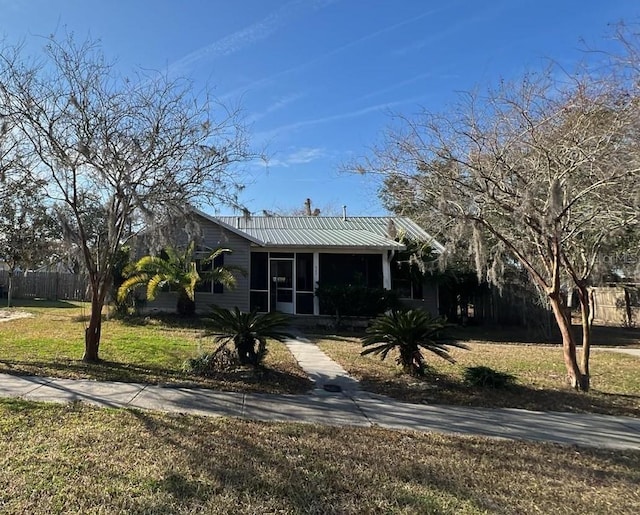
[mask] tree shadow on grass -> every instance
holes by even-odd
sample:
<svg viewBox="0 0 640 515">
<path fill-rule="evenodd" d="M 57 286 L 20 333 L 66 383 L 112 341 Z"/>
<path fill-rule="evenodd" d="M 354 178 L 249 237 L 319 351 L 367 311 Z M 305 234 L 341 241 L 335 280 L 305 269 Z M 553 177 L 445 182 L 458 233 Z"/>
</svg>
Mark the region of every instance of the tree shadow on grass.
<svg viewBox="0 0 640 515">
<path fill-rule="evenodd" d="M 225 391 L 235 391 L 257 393 L 292 394 L 302 394 L 311 390 L 311 381 L 306 377 L 266 367 L 255 369 L 247 367 L 238 367 L 228 370 L 222 370 L 206 378 L 187 374 L 179 370 L 150 365 L 140 365 L 110 361 L 102 361 L 96 364 L 75 360 L 50 361 L 44 362 L 32 361 L 0 360 L 0 372 L 16 375 L 34 375 L 73 379 L 88 379 L 102 381 L 128 382 L 177 386 L 206 388 Z"/>
<path fill-rule="evenodd" d="M 180 316 L 176 314 L 160 312 L 155 314 L 143 316 L 126 316 L 119 319 L 123 324 L 131 327 L 148 326 L 163 326 L 171 328 L 184 329 L 197 329 L 202 330 L 206 328 L 206 317 L 202 317 L 197 315 L 191 316 Z"/>
<path fill-rule="evenodd" d="M 640 328 L 611 327 L 599 326 L 594 326 L 592 330 L 592 337 L 593 345 L 600 346 L 629 346 L 640 347 Z M 576 333 L 581 339 L 581 328 L 577 328 Z"/>
<path fill-rule="evenodd" d="M 51 300 L 40 298 L 17 298 L 19 299 L 12 298 L 12 307 L 16 308 L 25 307 L 48 308 L 72 308 L 77 309 L 78 305 L 72 303 L 64 300 Z"/>
<path fill-rule="evenodd" d="M 495 408 L 515 408 L 538 411 L 553 411 L 583 413 L 596 413 L 640 418 L 640 395 L 617 394 L 599 391 L 593 388 L 589 393 L 577 392 L 568 386 L 555 389 L 539 389 L 524 385 L 513 384 L 503 388 L 472 386 L 446 375 L 431 374 L 424 378 L 415 378 L 408 376 L 398 376 L 391 380 L 381 378 L 371 374 L 361 374 L 359 377 L 362 390 L 391 397 L 405 402 Z"/>
<path fill-rule="evenodd" d="M 560 344 L 562 340 L 557 329 L 553 327 L 553 333 L 548 337 L 524 327 L 515 326 L 507 327 L 479 326 L 456 326 L 450 329 L 451 336 L 458 340 L 467 341 L 471 340 L 479 342 L 549 344 Z M 603 326 L 593 326 L 592 331 L 592 345 L 599 346 L 635 346 L 640 347 L 640 328 L 609 327 Z M 582 334 L 582 328 L 578 325 L 572 325 L 577 344 L 581 344 Z"/>
<path fill-rule="evenodd" d="M 179 458 L 150 480 L 154 500 L 144 499 L 139 507 L 143 511 L 157 509 L 156 502 L 179 503 L 187 512 L 190 506 L 240 513 L 270 512 L 295 513 L 378 513 L 398 511 L 416 513 L 453 513 L 472 510 L 508 513 L 527 513 L 534 508 L 552 511 L 566 486 L 564 479 L 569 472 L 575 484 L 596 484 L 605 488 L 617 487 L 624 495 L 624 503 L 630 503 L 638 476 L 637 467 L 640 457 L 638 452 L 617 453 L 595 449 L 576 449 L 565 446 L 524 442 L 516 443 L 483 438 L 430 435 L 378 429 L 307 426 L 181 416 L 162 417 L 137 410 L 134 414 L 144 427 L 143 431 L 158 449 L 169 446 Z M 532 470 L 547 481 L 528 482 Z M 579 504 L 585 507 L 589 501 L 581 499 Z"/>
<path fill-rule="evenodd" d="M 269 424 L 225 419 L 213 421 L 187 416 L 173 416 L 160 421 L 152 415 L 138 411 L 134 414 L 154 436 L 170 443 L 184 459 L 183 468 L 169 467 L 161 478 L 152 481 L 152 487 L 160 497 L 168 497 L 188 505 L 194 503 L 200 506 L 214 506 L 221 512 L 247 513 L 260 511 L 274 513 L 339 513 L 336 502 L 337 494 L 332 487 L 334 471 L 333 464 L 328 462 L 311 465 L 296 448 L 295 428 L 290 434 L 291 446 L 282 446 L 282 441 L 270 441 L 268 437 L 272 434 Z M 185 433 L 189 433 L 189 438 L 180 438 Z M 314 457 L 313 462 L 323 461 Z"/>
</svg>

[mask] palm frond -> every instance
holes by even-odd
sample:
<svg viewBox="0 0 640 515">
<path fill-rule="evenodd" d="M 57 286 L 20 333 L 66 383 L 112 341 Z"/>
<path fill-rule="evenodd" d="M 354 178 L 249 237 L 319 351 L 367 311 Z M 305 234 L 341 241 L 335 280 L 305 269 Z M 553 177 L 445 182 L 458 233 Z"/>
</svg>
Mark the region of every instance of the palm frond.
<svg viewBox="0 0 640 515">
<path fill-rule="evenodd" d="M 273 339 L 281 341 L 294 337 L 285 329 L 289 318 L 279 313 L 273 313 L 259 314 L 255 312 L 242 312 L 236 307 L 232 310 L 214 307 L 207 321 L 207 336 L 213 336 L 219 341 L 234 341 L 240 362 L 256 365 L 261 361 L 266 351 L 267 339 Z"/>
<path fill-rule="evenodd" d="M 408 311 L 396 311 L 382 315 L 374 320 L 362 341 L 363 349 L 360 354 L 379 354 L 384 361 L 390 351 L 396 348 L 401 352 L 399 360 L 405 370 L 411 370 L 420 375 L 424 372 L 425 362 L 420 350 L 424 349 L 450 362 L 455 362 L 449 353 L 449 347 L 468 349 L 466 345 L 452 340 L 444 333 L 449 325 L 442 319 L 434 317 L 422 310 L 410 310 Z"/>
<path fill-rule="evenodd" d="M 139 286 L 146 284 L 148 280 L 148 275 L 144 273 L 140 273 L 132 276 L 125 280 L 121 285 L 118 290 L 117 294 L 117 298 L 119 302 L 123 302 L 129 292 Z"/>
<path fill-rule="evenodd" d="M 225 248 L 218 248 L 214 250 L 213 250 L 210 254 L 201 261 L 204 263 L 213 262 L 216 258 L 225 253 L 231 253 L 233 252 L 229 249 Z"/>
<path fill-rule="evenodd" d="M 167 282 L 165 276 L 157 274 L 149 278 L 147 285 L 147 300 L 153 300 L 156 298 L 159 287 L 160 288 Z"/>
</svg>

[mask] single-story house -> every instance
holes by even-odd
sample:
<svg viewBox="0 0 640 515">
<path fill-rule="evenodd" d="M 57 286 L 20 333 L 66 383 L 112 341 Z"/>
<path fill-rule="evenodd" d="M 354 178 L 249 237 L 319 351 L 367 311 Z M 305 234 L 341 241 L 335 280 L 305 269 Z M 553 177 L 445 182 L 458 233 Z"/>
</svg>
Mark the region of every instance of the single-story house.
<svg viewBox="0 0 640 515">
<path fill-rule="evenodd" d="M 318 298 L 313 294 L 318 284 L 342 284 L 357 283 L 365 286 L 395 290 L 414 307 L 421 307 L 434 314 L 438 313 L 438 286 L 426 276 L 418 280 L 410 272 L 410 262 L 398 259 L 406 248 L 399 240 L 401 235 L 422 242 L 428 242 L 436 254 L 444 248 L 411 219 L 404 217 L 359 217 L 345 216 L 213 216 L 193 209 L 193 220 L 199 228 L 198 248 L 202 256 L 217 248 L 229 248 L 232 252 L 223 255 L 214 265 L 232 265 L 247 271 L 245 276 L 237 274 L 237 286 L 232 289 L 223 288 L 221 284 L 201 283 L 196 291 L 196 305 L 198 310 L 204 310 L 213 304 L 226 308 L 238 307 L 241 311 L 256 310 L 260 312 L 277 311 L 290 314 L 309 315 L 321 315 Z M 173 309 L 176 299 L 165 293 L 147 307 L 158 309 Z"/>
</svg>

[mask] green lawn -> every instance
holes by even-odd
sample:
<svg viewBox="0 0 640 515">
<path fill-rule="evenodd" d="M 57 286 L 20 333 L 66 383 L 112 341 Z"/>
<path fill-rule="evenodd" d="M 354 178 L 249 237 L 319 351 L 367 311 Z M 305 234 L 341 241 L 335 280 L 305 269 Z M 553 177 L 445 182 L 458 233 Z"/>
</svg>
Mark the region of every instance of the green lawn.
<svg viewBox="0 0 640 515">
<path fill-rule="evenodd" d="M 4 513 L 212 513 L 279 513 L 288 514 L 431 513 L 454 514 L 504 513 L 636 513 L 640 502 L 640 452 L 617 452 L 542 444 L 361 428 L 335 428 L 293 424 L 277 424 L 97 408 L 74 404 L 64 406 L 0 399 L 0 510 Z"/>
<path fill-rule="evenodd" d="M 635 357 L 599 351 L 592 353 L 592 390 L 589 394 L 575 393 L 564 382 L 565 372 L 559 346 L 486 343 L 477 341 L 477 331 L 466 329 L 464 335 L 471 347 L 470 351 L 453 349 L 453 355 L 459 363 L 451 365 L 434 355 L 426 355 L 434 373 L 424 381 L 401 374 L 392 355 L 383 363 L 375 356 L 361 356 L 360 340 L 356 338 L 320 337 L 315 339 L 323 350 L 361 381 L 363 389 L 412 402 L 494 407 L 515 407 L 528 409 L 591 412 L 640 417 L 640 360 Z M 186 321 L 176 318 L 148 318 L 135 323 L 116 320 L 104 320 L 100 356 L 105 360 L 97 365 L 86 365 L 81 360 L 88 307 L 82 303 L 32 301 L 13 309 L 30 312 L 34 316 L 0 323 L 0 372 L 45 375 L 57 377 L 200 385 L 221 390 L 280 393 L 303 393 L 309 390 L 310 382 L 284 345 L 271 341 L 265 364 L 267 370 L 262 376 L 247 368 L 218 373 L 216 377 L 204 379 L 183 374 L 181 366 L 186 359 L 212 347 L 211 340 L 202 338 L 202 324 L 197 321 Z M 465 366 L 484 365 L 515 376 L 517 384 L 506 390 L 467 387 L 462 380 Z M 635 332 L 627 330 L 624 334 L 626 344 L 633 344 Z M 509 342 L 508 334 L 501 334 L 500 341 Z M 612 332 L 607 341 L 616 341 Z"/>
<path fill-rule="evenodd" d="M 100 355 L 104 362 L 96 365 L 89 365 L 82 362 L 84 330 L 89 312 L 89 306 L 82 303 L 31 301 L 12 309 L 32 313 L 32 317 L 0 322 L 0 372 L 43 375 L 57 377 L 160 383 L 185 383 L 232 391 L 262 391 L 276 393 L 304 393 L 310 388 L 310 382 L 284 345 L 278 342 L 269 342 L 264 374 L 257 374 L 252 369 L 244 368 L 221 373 L 215 377 L 206 379 L 185 375 L 180 368 L 185 360 L 213 347 L 213 340 L 202 337 L 202 324 L 197 320 L 182 320 L 178 318 L 149 318 L 131 322 L 109 319 L 103 322 Z"/>
<path fill-rule="evenodd" d="M 319 337 L 314 339 L 323 351 L 339 363 L 352 375 L 360 380 L 364 390 L 387 395 L 410 402 L 492 407 L 512 407 L 535 410 L 590 412 L 640 417 L 640 358 L 604 351 L 593 351 L 591 360 L 592 388 L 588 394 L 573 391 L 565 382 L 566 375 L 560 346 L 482 343 L 475 341 L 468 342 L 470 350 L 453 349 L 451 353 L 458 363 L 450 364 L 434 354 L 424 353 L 432 369 L 432 375 L 422 380 L 402 374 L 395 360 L 396 354 L 390 354 L 384 362 L 377 356 L 360 356 L 362 348 L 359 337 Z M 463 383 L 464 367 L 485 366 L 516 376 L 515 385 L 507 389 L 473 388 Z"/>
<path fill-rule="evenodd" d="M 418 513 L 469 514 L 492 513 L 636 513 L 640 500 L 640 452 L 587 449 L 546 444 L 385 430 L 378 428 L 341 428 L 296 424 L 277 424 L 91 407 L 78 403 L 63 406 L 0 398 L 0 513 L 319 513 Z M 197 321 L 147 319 L 134 324 L 106 319 L 100 353 L 106 362 L 90 366 L 81 362 L 87 306 L 75 303 L 34 304 L 17 308 L 34 316 L 0 323 L 0 371 L 5 372 L 132 381 L 190 383 L 226 390 L 302 393 L 310 383 L 283 345 L 271 342 L 266 377 L 256 377 L 247 369 L 207 380 L 186 376 L 179 370 L 183 361 L 209 346 Z M 493 406 L 512 405 L 541 409 L 567 409 L 638 414 L 639 384 L 637 359 L 615 354 L 595 353 L 593 363 L 595 393 L 576 394 L 562 386 L 563 369 L 558 348 L 473 343 L 471 352 L 455 351 L 459 364 L 453 366 L 432 357 L 436 375 L 427 382 L 401 376 L 394 362 L 361 356 L 359 339 L 320 340 L 319 346 L 363 381 L 364 388 L 414 401 Z M 517 375 L 519 385 L 506 392 L 467 389 L 461 382 L 461 369 L 470 364 L 484 364 Z"/>
</svg>

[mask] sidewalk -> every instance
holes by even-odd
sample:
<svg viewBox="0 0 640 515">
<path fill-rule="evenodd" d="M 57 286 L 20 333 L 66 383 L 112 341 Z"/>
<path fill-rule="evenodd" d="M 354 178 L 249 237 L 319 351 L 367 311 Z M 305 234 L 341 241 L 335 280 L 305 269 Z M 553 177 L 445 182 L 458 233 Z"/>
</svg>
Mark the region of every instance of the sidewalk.
<svg viewBox="0 0 640 515">
<path fill-rule="evenodd" d="M 618 353 L 630 355 L 640 358 L 640 348 L 636 348 L 614 347 L 593 347 L 592 350 L 601 351 L 605 351 Z"/>
<path fill-rule="evenodd" d="M 0 396 L 61 403 L 80 401 L 103 407 L 130 408 L 212 416 L 226 416 L 265 421 L 299 422 L 343 426 L 379 426 L 385 428 L 551 442 L 604 448 L 640 450 L 640 419 L 586 414 L 532 412 L 518 409 L 489 409 L 410 404 L 359 392 L 352 397 L 317 389 L 313 395 L 276 395 L 232 393 L 193 388 L 178 388 L 130 383 L 100 382 L 89 380 L 74 380 L 0 374 Z"/>
</svg>

